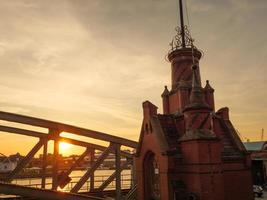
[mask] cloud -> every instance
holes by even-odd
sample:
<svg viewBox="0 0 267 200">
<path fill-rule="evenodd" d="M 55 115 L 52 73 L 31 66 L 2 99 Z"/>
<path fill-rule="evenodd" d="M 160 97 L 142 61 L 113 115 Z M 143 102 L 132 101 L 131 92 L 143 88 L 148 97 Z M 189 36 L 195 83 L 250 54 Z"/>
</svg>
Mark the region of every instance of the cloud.
<svg viewBox="0 0 267 200">
<path fill-rule="evenodd" d="M 48 1 L 36 0 L 18 0 L 8 1 L 0 0 L 1 5 L 0 10 L 0 89 L 1 109 L 7 111 L 42 117 L 112 133 L 116 135 L 128 135 L 132 139 L 138 139 L 142 115 L 141 104 L 143 100 L 149 100 L 161 107 L 161 94 L 164 85 L 170 85 L 170 64 L 163 59 L 168 51 L 168 45 L 174 34 L 174 27 L 178 25 L 178 1 L 147 0 L 143 1 L 104 0 L 96 1 L 76 0 Z M 219 0 L 188 0 L 187 4 L 188 8 L 191 34 L 196 39 L 196 45 L 204 51 L 205 55 L 201 62 L 202 80 L 210 79 L 215 89 L 217 107 L 229 106 L 233 112 L 233 120 L 238 123 L 238 128 L 245 131 L 246 123 L 254 122 L 249 131 L 257 129 L 255 120 L 262 121 L 257 126 L 264 126 L 265 121 L 259 120 L 255 113 L 266 119 L 266 103 L 262 100 L 266 95 L 266 84 L 267 43 L 265 37 L 267 27 L 262 24 L 266 16 L 266 0 L 223 1 Z"/>
</svg>

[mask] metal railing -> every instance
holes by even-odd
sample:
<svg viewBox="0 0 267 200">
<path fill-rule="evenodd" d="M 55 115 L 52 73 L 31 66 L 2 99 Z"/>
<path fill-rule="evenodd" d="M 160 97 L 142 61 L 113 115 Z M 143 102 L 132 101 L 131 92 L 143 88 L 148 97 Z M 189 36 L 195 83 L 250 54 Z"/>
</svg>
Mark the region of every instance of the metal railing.
<svg viewBox="0 0 267 200">
<path fill-rule="evenodd" d="M 41 179 L 39 178 L 26 178 L 22 179 L 15 179 L 11 182 L 14 184 L 19 185 L 36 188 L 41 188 L 42 186 Z M 126 174 L 121 174 L 121 188 L 124 189 L 129 189 L 132 187 L 133 179 L 132 181 L 132 176 L 131 172 Z M 72 176 L 72 181 L 71 181 L 63 188 L 58 188 L 59 191 L 69 192 L 77 183 L 81 177 L 82 176 Z M 110 176 L 110 174 L 107 174 L 103 175 L 95 175 L 94 179 L 95 189 L 95 190 L 105 182 Z M 86 192 L 90 191 L 90 178 L 81 188 L 79 191 L 82 192 Z M 116 187 L 116 181 L 114 180 L 104 189 L 107 190 L 114 190 Z M 52 178 L 48 179 L 45 186 L 46 189 L 51 189 L 52 187 Z"/>
</svg>

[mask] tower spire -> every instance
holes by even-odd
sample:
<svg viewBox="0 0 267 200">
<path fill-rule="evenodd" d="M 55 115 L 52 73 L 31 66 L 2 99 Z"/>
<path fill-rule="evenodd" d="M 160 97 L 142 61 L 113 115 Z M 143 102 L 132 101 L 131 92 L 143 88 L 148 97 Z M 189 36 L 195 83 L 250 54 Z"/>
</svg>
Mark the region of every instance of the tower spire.
<svg viewBox="0 0 267 200">
<path fill-rule="evenodd" d="M 198 64 L 197 66 L 196 64 L 192 66 L 193 75 L 192 80 L 192 89 L 190 95 L 190 101 L 189 103 L 184 110 L 184 111 L 194 109 L 204 108 L 211 109 L 209 105 L 205 102 L 204 97 L 204 91 L 201 85 L 201 80 L 199 79 L 198 72 Z"/>
<path fill-rule="evenodd" d="M 186 47 L 185 40 L 185 28 L 184 23 L 183 8 L 183 1 L 181 0 L 179 0 L 179 4 L 180 16 L 180 20 L 181 32 L 182 48 L 185 48 Z"/>
</svg>

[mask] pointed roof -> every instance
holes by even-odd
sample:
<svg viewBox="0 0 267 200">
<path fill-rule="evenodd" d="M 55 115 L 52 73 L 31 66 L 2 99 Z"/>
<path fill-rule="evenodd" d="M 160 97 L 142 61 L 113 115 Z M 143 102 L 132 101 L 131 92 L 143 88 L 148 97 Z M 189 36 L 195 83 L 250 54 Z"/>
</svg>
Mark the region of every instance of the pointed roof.
<svg viewBox="0 0 267 200">
<path fill-rule="evenodd" d="M 214 87 L 213 89 L 209 83 L 209 80 L 206 80 L 206 85 L 204 89 L 205 91 L 214 92 Z"/>
<path fill-rule="evenodd" d="M 192 67 L 193 72 L 192 83 L 192 89 L 190 95 L 190 104 L 185 107 L 184 111 L 194 109 L 210 109 L 211 111 L 211 107 L 205 102 L 204 97 L 204 93 L 203 89 L 201 85 L 201 81 L 198 79 L 200 79 L 198 73 L 198 65 L 194 64 Z"/>
<path fill-rule="evenodd" d="M 165 88 L 161 96 L 164 97 L 168 96 L 170 92 L 169 91 L 166 85 Z"/>
</svg>

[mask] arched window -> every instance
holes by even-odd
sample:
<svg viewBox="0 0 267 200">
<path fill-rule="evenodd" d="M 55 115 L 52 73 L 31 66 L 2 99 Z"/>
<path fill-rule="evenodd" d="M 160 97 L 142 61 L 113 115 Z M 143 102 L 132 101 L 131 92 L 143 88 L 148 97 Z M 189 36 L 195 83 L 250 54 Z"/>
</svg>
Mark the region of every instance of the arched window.
<svg viewBox="0 0 267 200">
<path fill-rule="evenodd" d="M 148 152 L 145 158 L 144 165 L 144 170 L 145 188 L 145 199 L 150 200 L 160 200 L 160 181 L 159 166 L 154 153 L 150 152 Z"/>
</svg>

